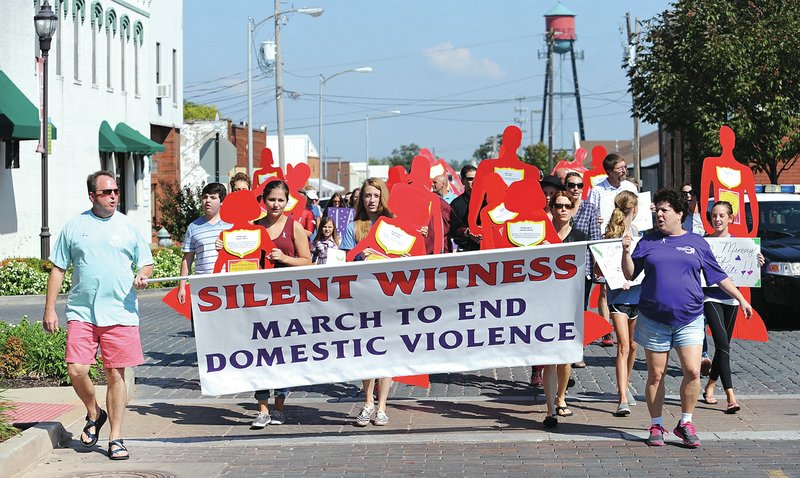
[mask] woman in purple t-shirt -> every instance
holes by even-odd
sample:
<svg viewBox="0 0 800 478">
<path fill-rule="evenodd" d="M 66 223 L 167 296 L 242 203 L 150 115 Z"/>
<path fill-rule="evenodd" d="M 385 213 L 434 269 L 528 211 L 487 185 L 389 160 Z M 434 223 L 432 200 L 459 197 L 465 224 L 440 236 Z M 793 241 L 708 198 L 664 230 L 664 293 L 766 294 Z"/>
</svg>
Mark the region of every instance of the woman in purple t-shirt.
<svg viewBox="0 0 800 478">
<path fill-rule="evenodd" d="M 680 360 L 683 376 L 680 388 L 682 417 L 673 432 L 689 447 L 698 447 L 700 443 L 692 422 L 692 416 L 700 389 L 700 371 L 702 344 L 705 333 L 703 310 L 703 294 L 700 277 L 702 272 L 707 284 L 718 284 L 721 290 L 738 300 L 746 317 L 752 315 L 752 309 L 720 267 L 705 240 L 701 236 L 682 230 L 682 222 L 688 213 L 688 204 L 684 195 L 674 188 L 659 190 L 654 197 L 658 230 L 641 238 L 635 249 L 631 252 L 631 237 L 628 232 L 622 239 L 623 252 L 622 267 L 626 279 L 631 280 L 644 270 L 645 276 L 641 286 L 638 318 L 634 333 L 634 340 L 645 349 L 648 371 L 646 398 L 651 419 L 647 444 L 651 446 L 663 446 L 665 430 L 662 421 L 662 412 L 664 400 L 664 378 L 670 351 L 674 347 Z"/>
</svg>

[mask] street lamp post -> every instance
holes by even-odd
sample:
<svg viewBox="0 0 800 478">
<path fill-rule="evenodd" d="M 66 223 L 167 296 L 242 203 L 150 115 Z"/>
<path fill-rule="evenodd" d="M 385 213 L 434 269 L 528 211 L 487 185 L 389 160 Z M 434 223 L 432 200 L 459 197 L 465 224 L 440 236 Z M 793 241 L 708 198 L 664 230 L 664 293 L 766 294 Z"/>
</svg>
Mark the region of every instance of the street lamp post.
<svg viewBox="0 0 800 478">
<path fill-rule="evenodd" d="M 366 161 L 365 172 L 366 178 L 364 179 L 369 179 L 370 176 L 369 171 L 369 123 L 370 117 L 367 113 L 365 123 L 365 141 Z M 386 112 L 390 115 L 398 115 L 401 113 L 398 109 Z M 384 118 L 387 116 L 381 116 L 380 118 Z"/>
<path fill-rule="evenodd" d="M 58 25 L 58 20 L 47 0 L 45 0 L 34 17 L 35 27 L 39 40 L 42 57 L 42 116 L 41 120 L 42 138 L 39 151 L 41 152 L 42 212 L 42 225 L 40 235 L 41 245 L 40 256 L 43 261 L 48 258 L 50 250 L 50 234 L 48 222 L 48 104 L 47 62 L 52 38 Z"/>
<path fill-rule="evenodd" d="M 324 151 L 323 134 L 323 90 L 326 82 L 340 75 L 351 72 L 358 73 L 368 73 L 372 72 L 372 67 L 361 67 L 359 68 L 345 70 L 326 77 L 320 74 L 319 81 L 319 118 L 318 131 L 319 153 L 320 160 L 319 169 L 319 181 L 318 185 L 319 193 L 322 194 L 323 175 L 327 177 L 327 164 Z"/>
<path fill-rule="evenodd" d="M 252 17 L 248 17 L 247 52 L 247 81 L 248 129 L 248 174 L 252 175 L 254 171 L 253 162 L 253 138 L 252 131 L 253 119 L 252 76 L 253 37 L 257 28 L 271 19 L 275 19 L 276 31 L 276 88 L 277 114 L 279 145 L 279 160 L 281 169 L 285 169 L 285 158 L 283 148 L 283 130 L 282 97 L 280 93 L 281 85 L 282 66 L 280 62 L 279 21 L 281 16 L 292 13 L 300 13 L 315 17 L 319 17 L 325 10 L 321 8 L 307 8 L 293 9 L 281 12 L 278 11 L 278 3 L 277 0 L 275 13 L 255 23 Z"/>
</svg>

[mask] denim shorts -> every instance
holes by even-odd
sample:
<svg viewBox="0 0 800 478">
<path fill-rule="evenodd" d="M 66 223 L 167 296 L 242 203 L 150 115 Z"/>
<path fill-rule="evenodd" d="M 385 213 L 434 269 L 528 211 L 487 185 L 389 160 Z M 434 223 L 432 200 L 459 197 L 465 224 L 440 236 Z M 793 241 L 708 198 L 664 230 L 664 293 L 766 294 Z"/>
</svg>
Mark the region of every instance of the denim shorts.
<svg viewBox="0 0 800 478">
<path fill-rule="evenodd" d="M 611 313 L 615 313 L 622 314 L 627 316 L 629 320 L 633 320 L 637 319 L 638 315 L 638 305 L 634 304 L 609 304 L 609 308 Z"/>
<path fill-rule="evenodd" d="M 260 400 L 267 401 L 270 397 L 270 390 L 259 390 L 255 392 L 255 399 Z M 288 393 L 288 389 L 275 389 L 274 394 L 275 398 L 285 398 Z"/>
<path fill-rule="evenodd" d="M 651 319 L 640 313 L 634 329 L 634 340 L 645 349 L 654 352 L 668 352 L 673 348 L 694 345 L 702 345 L 705 335 L 705 318 L 702 314 L 688 324 L 676 328 Z"/>
</svg>

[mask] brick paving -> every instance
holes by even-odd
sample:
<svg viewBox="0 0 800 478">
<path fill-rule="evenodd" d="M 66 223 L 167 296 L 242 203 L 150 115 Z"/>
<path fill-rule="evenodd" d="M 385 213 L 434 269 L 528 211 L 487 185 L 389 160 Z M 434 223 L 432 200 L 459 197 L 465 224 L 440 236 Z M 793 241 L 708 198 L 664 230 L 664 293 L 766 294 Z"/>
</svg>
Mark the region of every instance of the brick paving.
<svg viewBox="0 0 800 478">
<path fill-rule="evenodd" d="M 800 381 L 796 369 L 800 359 L 800 331 L 772 331 L 768 343 L 735 341 L 732 348 L 734 383 L 744 409 L 735 417 L 722 414 L 722 406 L 699 405 L 694 417 L 704 446 L 696 451 L 682 448 L 671 434 L 666 447 L 651 449 L 641 443 L 648 420 L 644 403 L 634 407 L 632 416 L 621 420 L 610 415 L 616 401 L 614 382 L 614 348 L 586 347 L 587 368 L 574 371 L 577 384 L 571 389 L 569 403 L 576 416 L 561 421 L 555 431 L 544 431 L 541 424 L 545 409 L 542 397 L 531 393 L 528 366 L 434 375 L 429 390 L 397 384 L 391 390 L 389 427 L 357 429 L 350 422 L 358 412 L 360 387 L 354 382 L 295 388 L 287 404 L 287 425 L 259 430 L 248 429 L 256 408 L 249 392 L 230 397 L 203 398 L 200 394 L 194 345 L 189 323 L 160 303 L 161 293 L 148 291 L 141 295 L 142 334 L 146 363 L 136 369 L 136 399 L 129 405 L 125 428 L 133 459 L 120 463 L 110 462 L 103 453 L 105 435 L 98 446 L 87 452 L 72 440 L 68 447 L 55 450 L 23 473 L 22 477 L 101 476 L 127 472 L 135 476 L 223 476 L 414 476 L 435 474 L 445 476 L 641 476 L 649 472 L 659 476 L 800 477 L 796 452 L 800 437 Z M 22 314 L 40 321 L 44 298 L 0 299 L 0 321 L 17 322 Z M 671 431 L 679 411 L 675 398 L 680 378 L 680 366 L 672 360 L 666 385 L 668 398 L 663 420 Z M 646 370 L 641 354 L 631 380 L 640 399 Z M 80 420 L 66 424 L 74 435 L 83 426 Z"/>
</svg>

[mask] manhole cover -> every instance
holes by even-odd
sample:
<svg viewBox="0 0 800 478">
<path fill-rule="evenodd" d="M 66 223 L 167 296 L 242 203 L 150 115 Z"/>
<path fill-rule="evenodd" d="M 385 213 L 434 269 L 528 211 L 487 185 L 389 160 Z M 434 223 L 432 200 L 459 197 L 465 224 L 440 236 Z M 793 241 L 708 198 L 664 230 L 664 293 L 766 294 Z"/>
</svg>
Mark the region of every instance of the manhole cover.
<svg viewBox="0 0 800 478">
<path fill-rule="evenodd" d="M 118 472 L 93 472 L 73 475 L 69 475 L 69 478 L 174 478 L 174 475 L 167 473 L 156 471 L 120 471 Z"/>
</svg>

